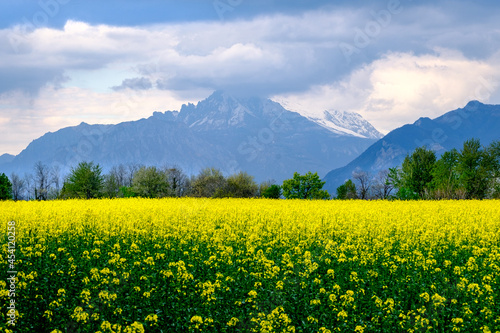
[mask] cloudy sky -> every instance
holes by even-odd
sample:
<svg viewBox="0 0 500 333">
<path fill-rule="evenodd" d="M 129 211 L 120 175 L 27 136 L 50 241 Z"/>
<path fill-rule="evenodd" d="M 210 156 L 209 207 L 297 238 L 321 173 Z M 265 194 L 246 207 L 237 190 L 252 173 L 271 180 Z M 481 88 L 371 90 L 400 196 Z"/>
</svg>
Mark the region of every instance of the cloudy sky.
<svg viewBox="0 0 500 333">
<path fill-rule="evenodd" d="M 154 111 L 178 110 L 183 103 L 200 101 L 219 88 L 238 96 L 253 95 L 283 100 L 314 113 L 329 109 L 358 112 L 384 133 L 424 116 L 433 117 L 465 105 L 470 99 L 500 105 L 500 4 L 494 0 L 456 1 L 395 0 L 368 1 L 284 0 L 107 0 L 1 0 L 0 5 L 0 153 L 17 154 L 32 141 L 46 132 L 81 123 L 115 123 L 147 117 Z"/>
</svg>

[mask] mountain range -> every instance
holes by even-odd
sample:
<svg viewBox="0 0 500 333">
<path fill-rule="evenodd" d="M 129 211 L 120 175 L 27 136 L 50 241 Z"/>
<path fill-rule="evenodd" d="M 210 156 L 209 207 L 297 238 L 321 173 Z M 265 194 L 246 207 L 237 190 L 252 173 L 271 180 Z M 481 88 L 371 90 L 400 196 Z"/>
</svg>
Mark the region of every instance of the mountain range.
<svg viewBox="0 0 500 333">
<path fill-rule="evenodd" d="M 313 171 L 322 176 L 334 168 L 342 167 L 358 156 L 382 135 L 360 116 L 353 113 L 326 110 L 320 117 L 306 117 L 296 112 L 287 110 L 277 102 L 259 98 L 235 98 L 221 91 L 216 91 L 206 99 L 195 104 L 183 105 L 179 111 L 154 112 L 150 118 L 110 125 L 91 125 L 86 123 L 61 129 L 53 133 L 49 132 L 32 142 L 17 156 L 7 155 L 0 156 L 0 172 L 23 174 L 32 172 L 34 164 L 40 161 L 48 165 L 55 166 L 64 174 L 81 161 L 93 161 L 100 164 L 105 172 L 117 164 L 138 164 L 162 166 L 179 166 L 186 174 L 196 174 L 204 167 L 216 167 L 229 174 L 242 170 L 254 176 L 257 181 L 272 179 L 278 182 L 291 177 L 295 171 L 302 173 Z"/>
<path fill-rule="evenodd" d="M 456 148 L 460 150 L 465 140 L 473 138 L 479 139 L 482 145 L 487 145 L 496 140 L 500 140 L 500 105 L 488 105 L 475 101 L 471 101 L 465 107 L 454 110 L 434 119 L 426 118 L 421 118 L 412 124 L 405 125 L 392 131 L 372 145 L 359 156 L 345 166 L 332 170 L 323 179 L 326 183 L 324 188 L 334 195 L 337 187 L 352 177 L 352 172 L 357 169 L 365 171 L 374 176 L 380 171 L 401 165 L 406 155 L 418 147 L 424 146 L 435 151 L 439 157 L 443 152 Z"/>
<path fill-rule="evenodd" d="M 324 188 L 334 195 L 337 187 L 352 176 L 354 169 L 363 170 L 374 176 L 382 170 L 401 165 L 405 157 L 416 148 L 424 145 L 433 150 L 439 155 L 453 148 L 460 149 L 466 139 L 478 138 L 484 146 L 500 138 L 500 105 L 487 105 L 473 100 L 464 107 L 447 113 L 434 119 L 423 118 L 394 130 L 384 136 L 358 114 L 331 110 L 315 113 L 282 102 L 286 107 L 270 99 L 254 98 L 236 98 L 217 90 L 212 95 L 196 104 L 183 105 L 179 111 L 154 112 L 151 117 L 112 125 L 90 125 L 85 123 L 48 133 L 33 141 L 17 156 L 6 154 L 0 156 L 0 171 L 10 175 L 13 171 L 20 175 L 32 173 L 34 164 L 40 161 L 51 166 L 57 166 L 62 174 L 66 174 L 81 161 L 93 161 L 100 164 L 105 172 L 115 165 L 124 164 L 136 164 L 180 167 L 188 175 L 197 173 L 205 167 L 216 167 L 229 174 L 242 170 L 254 176 L 257 181 L 274 180 L 278 183 L 292 176 L 294 172 L 304 173 L 309 171 L 318 172 L 326 183 Z"/>
</svg>

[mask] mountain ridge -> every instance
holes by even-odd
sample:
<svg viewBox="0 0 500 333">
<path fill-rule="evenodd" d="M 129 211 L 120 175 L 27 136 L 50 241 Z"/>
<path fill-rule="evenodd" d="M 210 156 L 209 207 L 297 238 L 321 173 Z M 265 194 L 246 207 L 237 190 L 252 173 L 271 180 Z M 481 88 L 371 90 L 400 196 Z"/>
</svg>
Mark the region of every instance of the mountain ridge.
<svg viewBox="0 0 500 333">
<path fill-rule="evenodd" d="M 364 138 L 375 139 L 379 139 L 384 136 L 359 114 L 354 112 L 333 110 L 324 110 L 320 112 L 312 111 L 297 103 L 293 103 L 284 99 L 274 98 L 275 101 L 283 105 L 284 108 L 291 111 L 296 112 L 327 129 L 335 133 L 343 135 L 350 135 Z"/>
<path fill-rule="evenodd" d="M 360 154 L 375 140 L 334 133 L 297 113 L 287 110 L 277 103 L 268 99 L 254 98 L 235 98 L 223 92 L 218 91 L 196 104 L 184 104 L 179 111 L 155 112 L 149 117 L 112 125 L 93 125 L 82 123 L 76 126 L 63 128 L 53 133 L 48 133 L 35 140 L 9 162 L 0 164 L 0 170 L 19 173 L 29 172 L 38 161 L 59 167 L 61 171 L 66 173 L 80 161 L 93 161 L 100 164 L 105 171 L 114 165 L 136 163 L 161 166 L 175 165 L 181 168 L 188 174 L 195 174 L 204 167 L 217 167 L 227 174 L 241 170 L 253 175 L 259 181 L 270 179 L 280 181 L 292 176 L 294 172 L 316 171 L 322 176 L 334 166 L 342 166 Z"/>
</svg>

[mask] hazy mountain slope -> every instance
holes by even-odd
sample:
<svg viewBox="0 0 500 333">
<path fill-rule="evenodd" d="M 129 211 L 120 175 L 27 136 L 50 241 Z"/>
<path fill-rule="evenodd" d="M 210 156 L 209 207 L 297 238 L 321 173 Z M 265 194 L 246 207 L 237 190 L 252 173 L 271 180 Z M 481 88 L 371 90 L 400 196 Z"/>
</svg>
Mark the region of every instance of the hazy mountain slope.
<svg viewBox="0 0 500 333">
<path fill-rule="evenodd" d="M 0 165 L 3 164 L 10 163 L 15 157 L 15 155 L 7 154 L 2 154 L 4 155 L 0 155 Z"/>
</svg>

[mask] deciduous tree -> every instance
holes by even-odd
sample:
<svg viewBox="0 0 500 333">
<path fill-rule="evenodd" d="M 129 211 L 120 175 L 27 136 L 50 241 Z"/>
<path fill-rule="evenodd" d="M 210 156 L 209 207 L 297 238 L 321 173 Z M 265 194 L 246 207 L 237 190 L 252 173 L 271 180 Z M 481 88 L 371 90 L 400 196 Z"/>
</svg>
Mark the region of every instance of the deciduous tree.
<svg viewBox="0 0 500 333">
<path fill-rule="evenodd" d="M 281 197 L 282 191 L 280 186 L 275 184 L 272 184 L 263 191 L 262 192 L 262 197 L 270 199 L 278 199 Z"/>
<path fill-rule="evenodd" d="M 372 181 L 370 176 L 369 173 L 360 169 L 356 169 L 352 174 L 353 179 L 358 183 L 357 189 L 358 191 L 358 198 L 361 199 L 365 200 L 369 199 L 369 194 L 371 186 Z"/>
<path fill-rule="evenodd" d="M 50 183 L 50 168 L 45 164 L 39 161 L 34 165 L 34 184 L 33 182 L 34 187 L 35 199 L 38 200 L 47 200 L 48 196 L 49 189 Z"/>
<path fill-rule="evenodd" d="M 326 183 L 320 179 L 317 173 L 313 173 L 309 172 L 304 175 L 301 175 L 297 172 L 295 172 L 293 178 L 284 181 L 282 186 L 283 196 L 287 199 L 329 199 L 330 196 L 326 190 L 322 190 L 322 186 Z"/>
<path fill-rule="evenodd" d="M 12 173 L 10 178 L 12 185 L 12 196 L 15 201 L 23 199 L 23 195 L 25 188 L 26 184 L 25 180 L 15 173 Z"/>
<path fill-rule="evenodd" d="M 442 154 L 440 158 L 436 162 L 432 174 L 433 179 L 431 183 L 434 198 L 443 199 L 448 199 L 457 198 L 459 186 L 459 174 L 457 170 L 458 161 L 460 154 L 455 148 Z"/>
<path fill-rule="evenodd" d="M 336 198 L 340 200 L 353 199 L 357 199 L 357 190 L 355 185 L 352 180 L 348 179 L 345 183 L 339 186 L 336 190 Z"/>
<path fill-rule="evenodd" d="M 215 168 L 205 168 L 192 180 L 191 185 L 191 194 L 196 197 L 213 197 L 219 194 L 223 190 L 226 185 L 226 180 L 224 176 L 220 170 Z"/>
<path fill-rule="evenodd" d="M 458 157 L 458 161 L 457 170 L 459 174 L 459 178 L 460 186 L 464 188 L 465 192 L 465 197 L 468 199 L 481 199 L 485 198 L 488 192 L 488 188 L 495 175 L 495 158 L 488 150 L 483 148 L 478 139 L 472 139 L 465 141 L 462 149 Z"/>
<path fill-rule="evenodd" d="M 222 194 L 222 196 L 226 197 L 245 198 L 251 198 L 257 196 L 258 190 L 259 189 L 257 184 L 254 180 L 254 177 L 245 172 L 241 171 L 237 173 L 229 176 L 226 180 L 226 184 Z"/>
<path fill-rule="evenodd" d="M 419 147 L 410 155 L 406 156 L 403 162 L 401 170 L 401 186 L 399 189 L 401 193 L 405 193 L 405 196 L 414 194 L 423 199 L 427 191 L 433 178 L 432 173 L 436 159 L 435 152 L 424 147 Z"/>
<path fill-rule="evenodd" d="M 168 195 L 169 188 L 167 180 L 167 175 L 161 170 L 153 166 L 148 167 L 141 167 L 135 174 L 133 178 L 132 185 L 132 190 L 137 196 L 151 198 L 160 197 L 164 197 Z"/>
<path fill-rule="evenodd" d="M 80 162 L 76 168 L 72 168 L 71 172 L 63 186 L 62 197 L 69 198 L 83 198 L 88 199 L 97 198 L 101 196 L 103 181 L 102 169 L 99 165 L 92 162 Z"/>
</svg>

